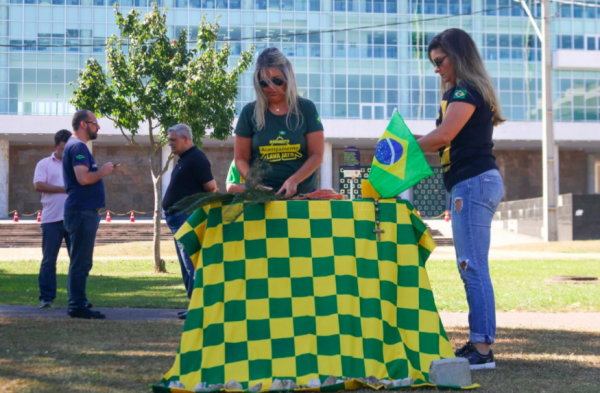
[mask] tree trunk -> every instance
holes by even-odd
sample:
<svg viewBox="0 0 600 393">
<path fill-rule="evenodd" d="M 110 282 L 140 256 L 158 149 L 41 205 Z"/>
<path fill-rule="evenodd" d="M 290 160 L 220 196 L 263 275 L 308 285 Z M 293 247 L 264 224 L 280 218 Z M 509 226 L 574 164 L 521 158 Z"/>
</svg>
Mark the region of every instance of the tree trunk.
<svg viewBox="0 0 600 393">
<path fill-rule="evenodd" d="M 153 222 L 154 226 L 153 231 L 153 245 L 154 267 L 154 273 L 166 273 L 165 261 L 161 259 L 160 251 L 161 233 L 162 200 L 161 183 L 161 177 L 157 177 L 153 176 L 154 196 L 154 202 Z"/>
<path fill-rule="evenodd" d="M 153 245 L 154 273 L 166 273 L 165 261 L 161 259 L 160 251 L 161 231 L 162 201 L 161 182 L 162 178 L 161 165 L 156 166 L 156 158 L 154 149 L 151 149 L 149 153 L 149 158 L 151 173 L 153 181 L 154 197 L 153 226 Z"/>
</svg>

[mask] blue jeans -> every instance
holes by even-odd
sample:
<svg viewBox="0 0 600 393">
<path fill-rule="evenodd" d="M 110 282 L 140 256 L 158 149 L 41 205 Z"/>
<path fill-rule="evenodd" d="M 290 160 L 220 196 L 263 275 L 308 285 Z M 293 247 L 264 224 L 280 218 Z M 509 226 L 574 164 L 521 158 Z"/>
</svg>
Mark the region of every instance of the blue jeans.
<svg viewBox="0 0 600 393">
<path fill-rule="evenodd" d="M 59 251 L 64 237 L 68 251 L 70 248 L 70 240 L 62 221 L 41 224 L 42 234 L 42 248 L 43 254 L 38 281 L 39 283 L 40 294 L 39 301 L 53 301 L 56 296 L 56 264 Z"/>
<path fill-rule="evenodd" d="M 474 343 L 485 343 L 492 344 L 495 338 L 496 326 L 494 293 L 489 271 L 488 259 L 492 218 L 503 195 L 503 182 L 498 170 L 491 170 L 456 184 L 451 191 L 452 203 L 452 226 L 458 269 L 465 288 L 469 310 L 469 317 L 470 341 Z"/>
<path fill-rule="evenodd" d="M 181 243 L 174 239 L 175 246 L 180 264 L 184 284 L 189 298 L 191 299 L 194 287 L 195 271 L 194 265 Z M 179 213 L 172 214 L 166 217 L 166 222 L 174 235 L 182 225 L 186 222 L 190 215 L 183 212 L 177 212 Z"/>
<path fill-rule="evenodd" d="M 96 210 L 75 210 L 65 209 L 64 221 L 64 225 L 69 235 L 70 241 L 70 263 L 67 287 L 69 296 L 68 311 L 72 312 L 80 310 L 87 306 L 86 288 L 87 278 L 92 267 L 93 263 L 93 253 L 96 235 L 99 226 L 100 216 Z"/>
</svg>

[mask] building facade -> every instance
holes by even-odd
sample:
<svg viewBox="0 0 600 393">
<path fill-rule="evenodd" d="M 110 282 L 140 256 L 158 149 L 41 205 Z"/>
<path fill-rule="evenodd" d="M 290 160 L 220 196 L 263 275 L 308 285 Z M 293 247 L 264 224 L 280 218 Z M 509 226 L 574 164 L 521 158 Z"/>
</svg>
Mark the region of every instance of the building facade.
<svg viewBox="0 0 600 393">
<path fill-rule="evenodd" d="M 232 48 L 231 64 L 235 64 L 240 53 L 255 44 L 257 54 L 269 45 L 279 47 L 294 65 L 300 93 L 316 103 L 325 127 L 326 152 L 319 176 L 322 187 L 344 189 L 338 175 L 345 146 L 360 147 L 362 164 L 368 167 L 376 144 L 394 110 L 398 110 L 414 133 L 422 134 L 433 130 L 439 103 L 439 80 L 427 58 L 427 45 L 436 34 L 450 27 L 462 28 L 472 35 L 494 80 L 508 122 L 495 130 L 496 159 L 506 180 L 505 199 L 510 200 L 541 196 L 542 184 L 541 159 L 541 48 L 532 25 L 519 3 L 503 0 L 163 0 L 158 4 L 169 8 L 167 21 L 171 36 L 177 37 L 181 29 L 187 29 L 194 40 L 202 14 L 210 21 L 220 14 L 220 46 L 227 42 Z M 117 33 L 112 1 L 102 0 L 0 0 L 0 217 L 15 209 L 26 212 L 37 210 L 39 197 L 31 187 L 34 163 L 51 151 L 53 133 L 62 128 L 69 128 L 73 108 L 69 103 L 79 70 L 91 56 L 106 68 L 105 39 Z M 594 1 L 587 6 L 555 3 L 552 7 L 553 92 L 559 193 L 600 193 L 600 9 Z M 108 208 L 114 211 L 151 210 L 151 181 L 143 154 L 130 147 L 110 122 L 103 119 L 100 135 L 93 148 L 97 156 L 122 162 L 122 175 L 108 180 Z M 203 147 L 211 160 L 221 189 L 232 155 L 232 140 L 223 142 L 207 139 Z M 254 99 L 251 71 L 241 76 L 237 104 L 238 110 Z M 144 11 L 150 6 L 146 0 L 125 0 L 119 3 L 124 13 L 135 7 Z M 529 4 L 535 17 L 539 16 L 539 4 Z M 419 194 L 409 194 L 421 203 Z M 429 162 L 439 166 L 435 156 Z"/>
</svg>

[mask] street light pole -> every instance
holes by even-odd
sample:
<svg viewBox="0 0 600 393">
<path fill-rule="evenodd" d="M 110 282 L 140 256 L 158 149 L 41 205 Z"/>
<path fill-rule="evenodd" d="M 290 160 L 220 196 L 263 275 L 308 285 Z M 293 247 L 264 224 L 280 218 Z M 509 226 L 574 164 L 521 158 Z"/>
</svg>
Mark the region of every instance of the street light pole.
<svg viewBox="0 0 600 393">
<path fill-rule="evenodd" d="M 543 171 L 543 235 L 544 241 L 558 241 L 557 215 L 557 201 L 558 197 L 557 192 L 555 165 L 556 153 L 554 137 L 552 95 L 552 70 L 551 55 L 550 4 L 550 0 L 542 0 L 541 6 L 542 20 L 542 34 L 543 38 L 542 47 L 542 94 L 543 98 L 542 111 L 543 144 L 542 149 Z"/>
<path fill-rule="evenodd" d="M 552 74 L 550 24 L 550 0 L 541 0 L 541 20 L 542 24 L 540 32 L 527 4 L 522 0 L 515 0 L 522 5 L 535 29 L 542 46 L 542 127 L 543 131 L 542 144 L 543 188 L 543 222 L 542 235 L 544 241 L 558 241 L 557 214 L 557 200 L 558 200 L 555 168 L 556 154 L 553 128 L 552 87 Z"/>
</svg>

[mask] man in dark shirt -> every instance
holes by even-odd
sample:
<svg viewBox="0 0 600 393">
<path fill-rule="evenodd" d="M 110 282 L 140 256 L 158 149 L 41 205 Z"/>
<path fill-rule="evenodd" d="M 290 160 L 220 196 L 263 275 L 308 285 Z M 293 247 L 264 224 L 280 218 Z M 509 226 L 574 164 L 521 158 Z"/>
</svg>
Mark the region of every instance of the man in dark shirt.
<svg viewBox="0 0 600 393">
<path fill-rule="evenodd" d="M 113 162 L 107 162 L 99 169 L 86 143 L 97 138 L 100 127 L 94 114 L 87 110 L 80 110 L 73 115 L 72 123 L 74 135 L 68 141 L 65 146 L 62 160 L 65 189 L 68 195 L 64 207 L 64 225 L 70 239 L 70 264 L 67 287 L 69 296 L 68 315 L 73 318 L 96 319 L 104 319 L 105 315 L 92 310 L 86 296 L 86 288 L 87 278 L 92 267 L 94 245 L 100 218 L 98 212 L 105 204 L 105 192 L 103 178 L 113 173 L 114 167 Z"/>
<path fill-rule="evenodd" d="M 199 148 L 194 145 L 191 130 L 187 124 L 178 124 L 168 129 L 169 145 L 173 154 L 179 155 L 179 159 L 171 175 L 170 183 L 164 196 L 162 206 L 165 213 L 167 223 L 174 235 L 187 220 L 190 215 L 183 212 L 172 212 L 168 210 L 179 201 L 188 196 L 203 192 L 217 192 L 217 187 L 212 175 L 210 164 L 206 156 Z M 181 243 L 175 240 L 176 249 L 181 268 L 184 284 L 190 299 L 194 288 L 195 269 L 193 263 Z M 185 319 L 187 313 L 181 313 L 179 318 Z"/>
</svg>

